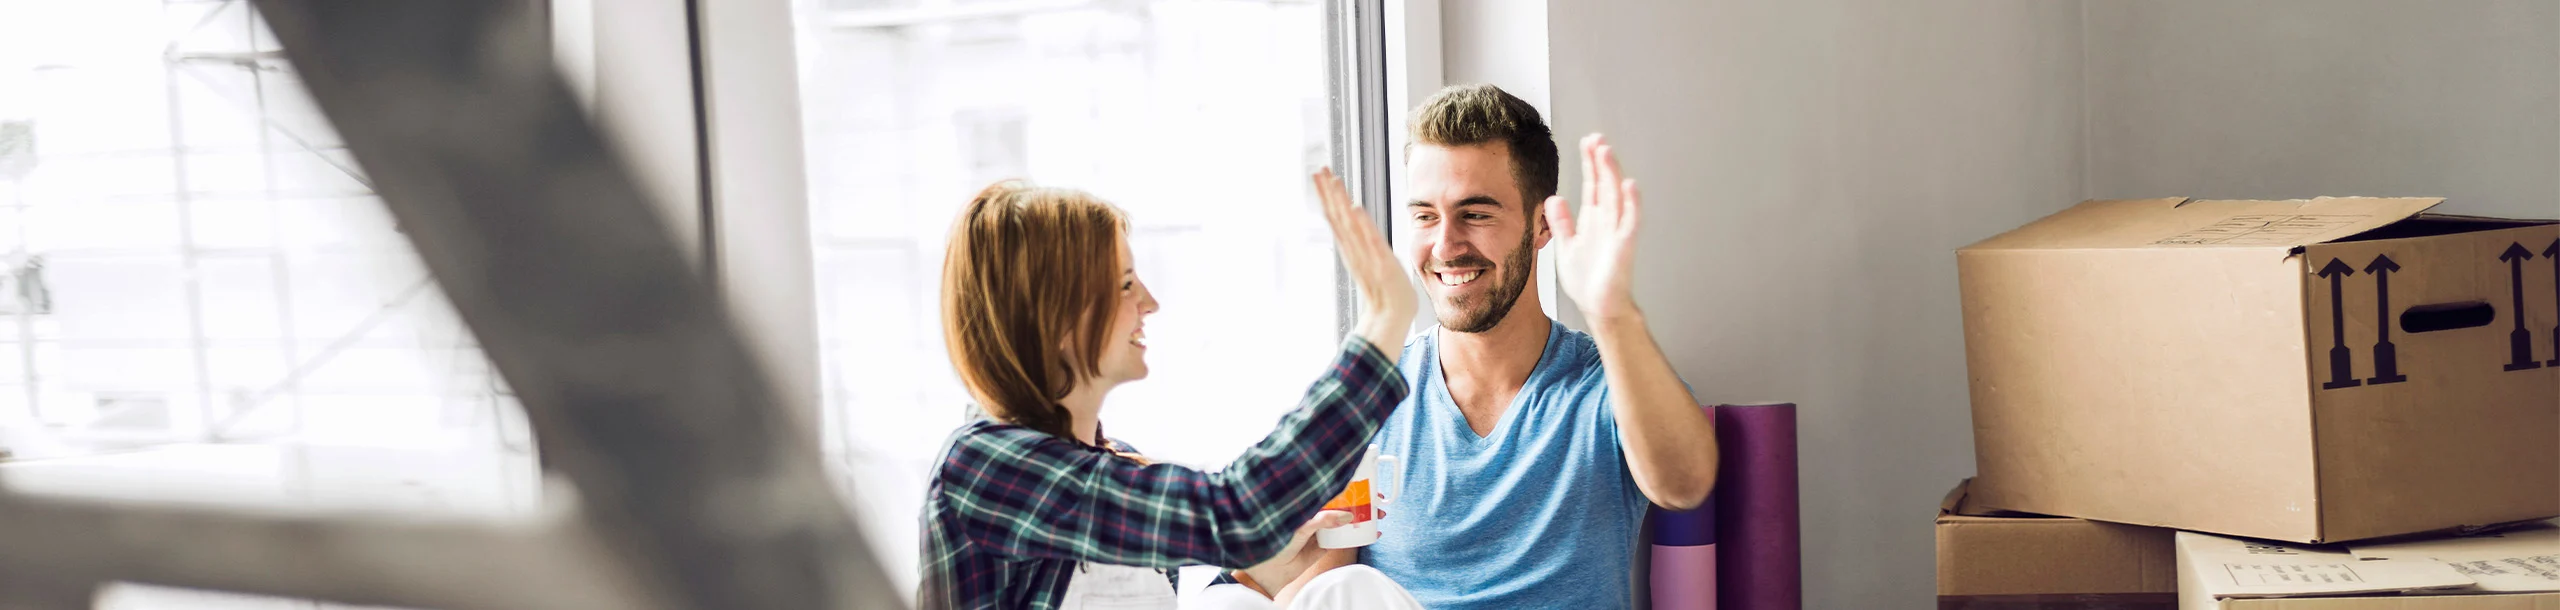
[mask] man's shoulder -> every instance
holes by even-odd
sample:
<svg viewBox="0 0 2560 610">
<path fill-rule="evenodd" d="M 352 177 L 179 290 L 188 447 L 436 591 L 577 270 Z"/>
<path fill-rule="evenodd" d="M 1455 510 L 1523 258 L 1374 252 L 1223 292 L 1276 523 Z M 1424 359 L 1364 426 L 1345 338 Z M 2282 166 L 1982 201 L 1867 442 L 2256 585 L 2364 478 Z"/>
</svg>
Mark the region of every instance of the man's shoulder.
<svg viewBox="0 0 2560 610">
<path fill-rule="evenodd" d="M 1555 359 L 1543 372 L 1551 383 L 1564 387 L 1596 389 L 1605 385 L 1604 365 L 1595 341 L 1588 333 L 1558 324 L 1557 344 L 1550 352 Z"/>
<path fill-rule="evenodd" d="M 1426 370 L 1427 361 L 1435 356 L 1433 333 L 1430 328 L 1409 335 L 1403 342 L 1397 364 L 1400 371 L 1405 377 L 1409 387 L 1417 387 L 1424 382 L 1424 377 L 1421 373 Z"/>
</svg>

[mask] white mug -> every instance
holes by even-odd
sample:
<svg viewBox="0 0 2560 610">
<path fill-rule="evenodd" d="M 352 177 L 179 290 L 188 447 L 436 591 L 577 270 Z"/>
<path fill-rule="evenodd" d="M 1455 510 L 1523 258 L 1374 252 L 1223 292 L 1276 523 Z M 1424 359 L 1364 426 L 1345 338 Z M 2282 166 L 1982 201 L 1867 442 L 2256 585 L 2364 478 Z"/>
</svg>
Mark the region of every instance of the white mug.
<svg viewBox="0 0 2560 610">
<path fill-rule="evenodd" d="M 1352 480 L 1343 491 L 1325 505 L 1325 510 L 1344 510 L 1352 513 L 1353 521 L 1349 524 L 1321 530 L 1317 533 L 1319 545 L 1327 549 L 1340 549 L 1364 547 L 1373 543 L 1380 537 L 1378 520 L 1384 517 L 1382 509 L 1388 506 L 1392 497 L 1401 493 L 1401 469 L 1394 466 L 1399 463 L 1395 456 L 1382 455 L 1377 445 L 1369 445 L 1365 451 Z M 1380 472 L 1380 462 L 1387 464 L 1386 470 L 1393 473 L 1394 485 L 1380 486 L 1372 484 Z"/>
</svg>

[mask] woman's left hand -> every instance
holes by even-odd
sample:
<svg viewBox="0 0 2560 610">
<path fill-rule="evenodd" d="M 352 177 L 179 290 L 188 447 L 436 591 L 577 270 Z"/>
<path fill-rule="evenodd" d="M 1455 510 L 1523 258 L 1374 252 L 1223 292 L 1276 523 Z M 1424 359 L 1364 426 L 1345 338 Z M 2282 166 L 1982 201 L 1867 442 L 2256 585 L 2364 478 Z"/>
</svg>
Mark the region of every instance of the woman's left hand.
<svg viewBox="0 0 2560 610">
<path fill-rule="evenodd" d="M 1316 531 L 1351 524 L 1353 516 L 1350 512 L 1339 510 L 1322 510 L 1303 524 L 1294 534 L 1288 544 L 1277 556 L 1244 570 L 1259 584 L 1275 594 L 1303 573 L 1323 555 L 1323 550 L 1316 543 Z"/>
</svg>

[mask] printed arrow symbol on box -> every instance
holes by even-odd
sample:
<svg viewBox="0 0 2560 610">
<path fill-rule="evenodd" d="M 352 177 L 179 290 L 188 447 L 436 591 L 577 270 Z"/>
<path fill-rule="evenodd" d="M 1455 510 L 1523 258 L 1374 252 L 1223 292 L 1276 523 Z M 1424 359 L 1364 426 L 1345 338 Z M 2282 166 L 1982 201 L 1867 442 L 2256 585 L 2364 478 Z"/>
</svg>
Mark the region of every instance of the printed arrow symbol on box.
<svg viewBox="0 0 2560 610">
<path fill-rule="evenodd" d="M 2396 358 L 2396 345 L 2390 340 L 2394 321 L 2389 304 L 2388 280 L 2390 273 L 2402 269 L 2386 255 L 2377 255 L 2373 262 L 2366 266 L 2364 271 L 2375 278 L 2377 302 L 2376 312 L 2377 318 L 2378 340 L 2373 352 L 2374 376 L 2366 380 L 2371 386 L 2406 381 L 2407 377 L 2398 373 Z"/>
<path fill-rule="evenodd" d="M 2545 258 L 2551 261 L 2554 280 L 2554 302 L 2555 310 L 2560 310 L 2560 239 L 2556 239 L 2541 253 Z M 2552 360 L 2544 362 L 2547 366 L 2560 367 L 2560 326 L 2556 326 L 2553 330 L 2553 337 L 2554 355 Z"/>
<path fill-rule="evenodd" d="M 2332 379 L 2322 385 L 2323 389 L 2340 389 L 2362 385 L 2362 381 L 2353 377 L 2351 351 L 2344 343 L 2343 278 L 2356 272 L 2353 267 L 2339 259 L 2334 258 L 2318 272 L 2319 276 L 2330 280 L 2332 300 L 2333 346 L 2330 355 L 2332 370 Z"/>
<path fill-rule="evenodd" d="M 2524 298 L 2522 270 L 2524 261 L 2533 258 L 2532 252 L 2519 243 L 2513 243 L 2499 255 L 2499 260 L 2509 264 L 2512 296 L 2510 314 L 2514 319 L 2514 327 L 2510 334 L 2511 360 L 2503 369 L 2507 371 L 2518 371 L 2540 368 L 2543 364 L 2534 360 L 2532 355 L 2531 334 L 2524 326 Z"/>
</svg>

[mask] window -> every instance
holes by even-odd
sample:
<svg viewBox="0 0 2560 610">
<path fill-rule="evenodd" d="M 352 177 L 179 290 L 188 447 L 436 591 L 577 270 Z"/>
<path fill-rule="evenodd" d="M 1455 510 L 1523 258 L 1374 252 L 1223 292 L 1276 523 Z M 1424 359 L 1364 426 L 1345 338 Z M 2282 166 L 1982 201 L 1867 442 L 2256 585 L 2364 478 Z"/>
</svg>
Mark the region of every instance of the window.
<svg viewBox="0 0 2560 610">
<path fill-rule="evenodd" d="M 532 509 L 538 473 L 522 415 L 245 0 L 81 0 L 0 4 L 0 451 L 10 485 L 42 491 L 518 514 Z M 969 403 L 942 351 L 937 310 L 942 243 L 960 203 L 984 184 L 1008 176 L 1088 190 L 1130 212 L 1137 265 L 1165 307 L 1150 320 L 1152 378 L 1114 393 L 1108 429 L 1162 460 L 1216 467 L 1262 437 L 1321 368 L 1341 338 L 1343 286 L 1306 174 L 1327 163 L 1361 178 L 1341 141 L 1370 141 L 1343 126 L 1368 120 L 1341 92 L 1366 85 L 1343 80 L 1338 0 L 793 0 L 824 388 L 823 439 L 860 488 L 858 511 L 894 574 L 913 585 L 917 515 L 931 458 Z M 119 586 L 102 607 L 309 607 L 299 603 Z M 574 29 L 593 6 L 556 0 L 554 8 Z"/>
<path fill-rule="evenodd" d="M 0 448 L 12 488 L 266 503 L 388 506 L 406 510 L 519 514 L 533 508 L 536 471 L 521 414 L 326 121 L 320 117 L 248 1 L 81 0 L 0 4 Z"/>
<path fill-rule="evenodd" d="M 942 254 L 951 223 L 969 195 L 996 179 L 1015 177 L 1088 191 L 1128 211 L 1137 268 L 1163 306 L 1148 322 L 1150 377 L 1114 392 L 1103 417 L 1107 431 L 1161 460 L 1215 468 L 1262 438 L 1312 381 L 1341 340 L 1340 283 L 1329 233 L 1317 212 L 1307 173 L 1335 161 L 1337 130 L 1328 5 L 1318 0 L 1016 0 L 913 2 L 839 0 L 800 3 L 797 21 L 823 371 L 827 445 L 859 484 L 862 518 L 892 573 L 914 584 L 920 510 L 931 461 L 970 403 L 943 350 L 938 307 Z"/>
</svg>

